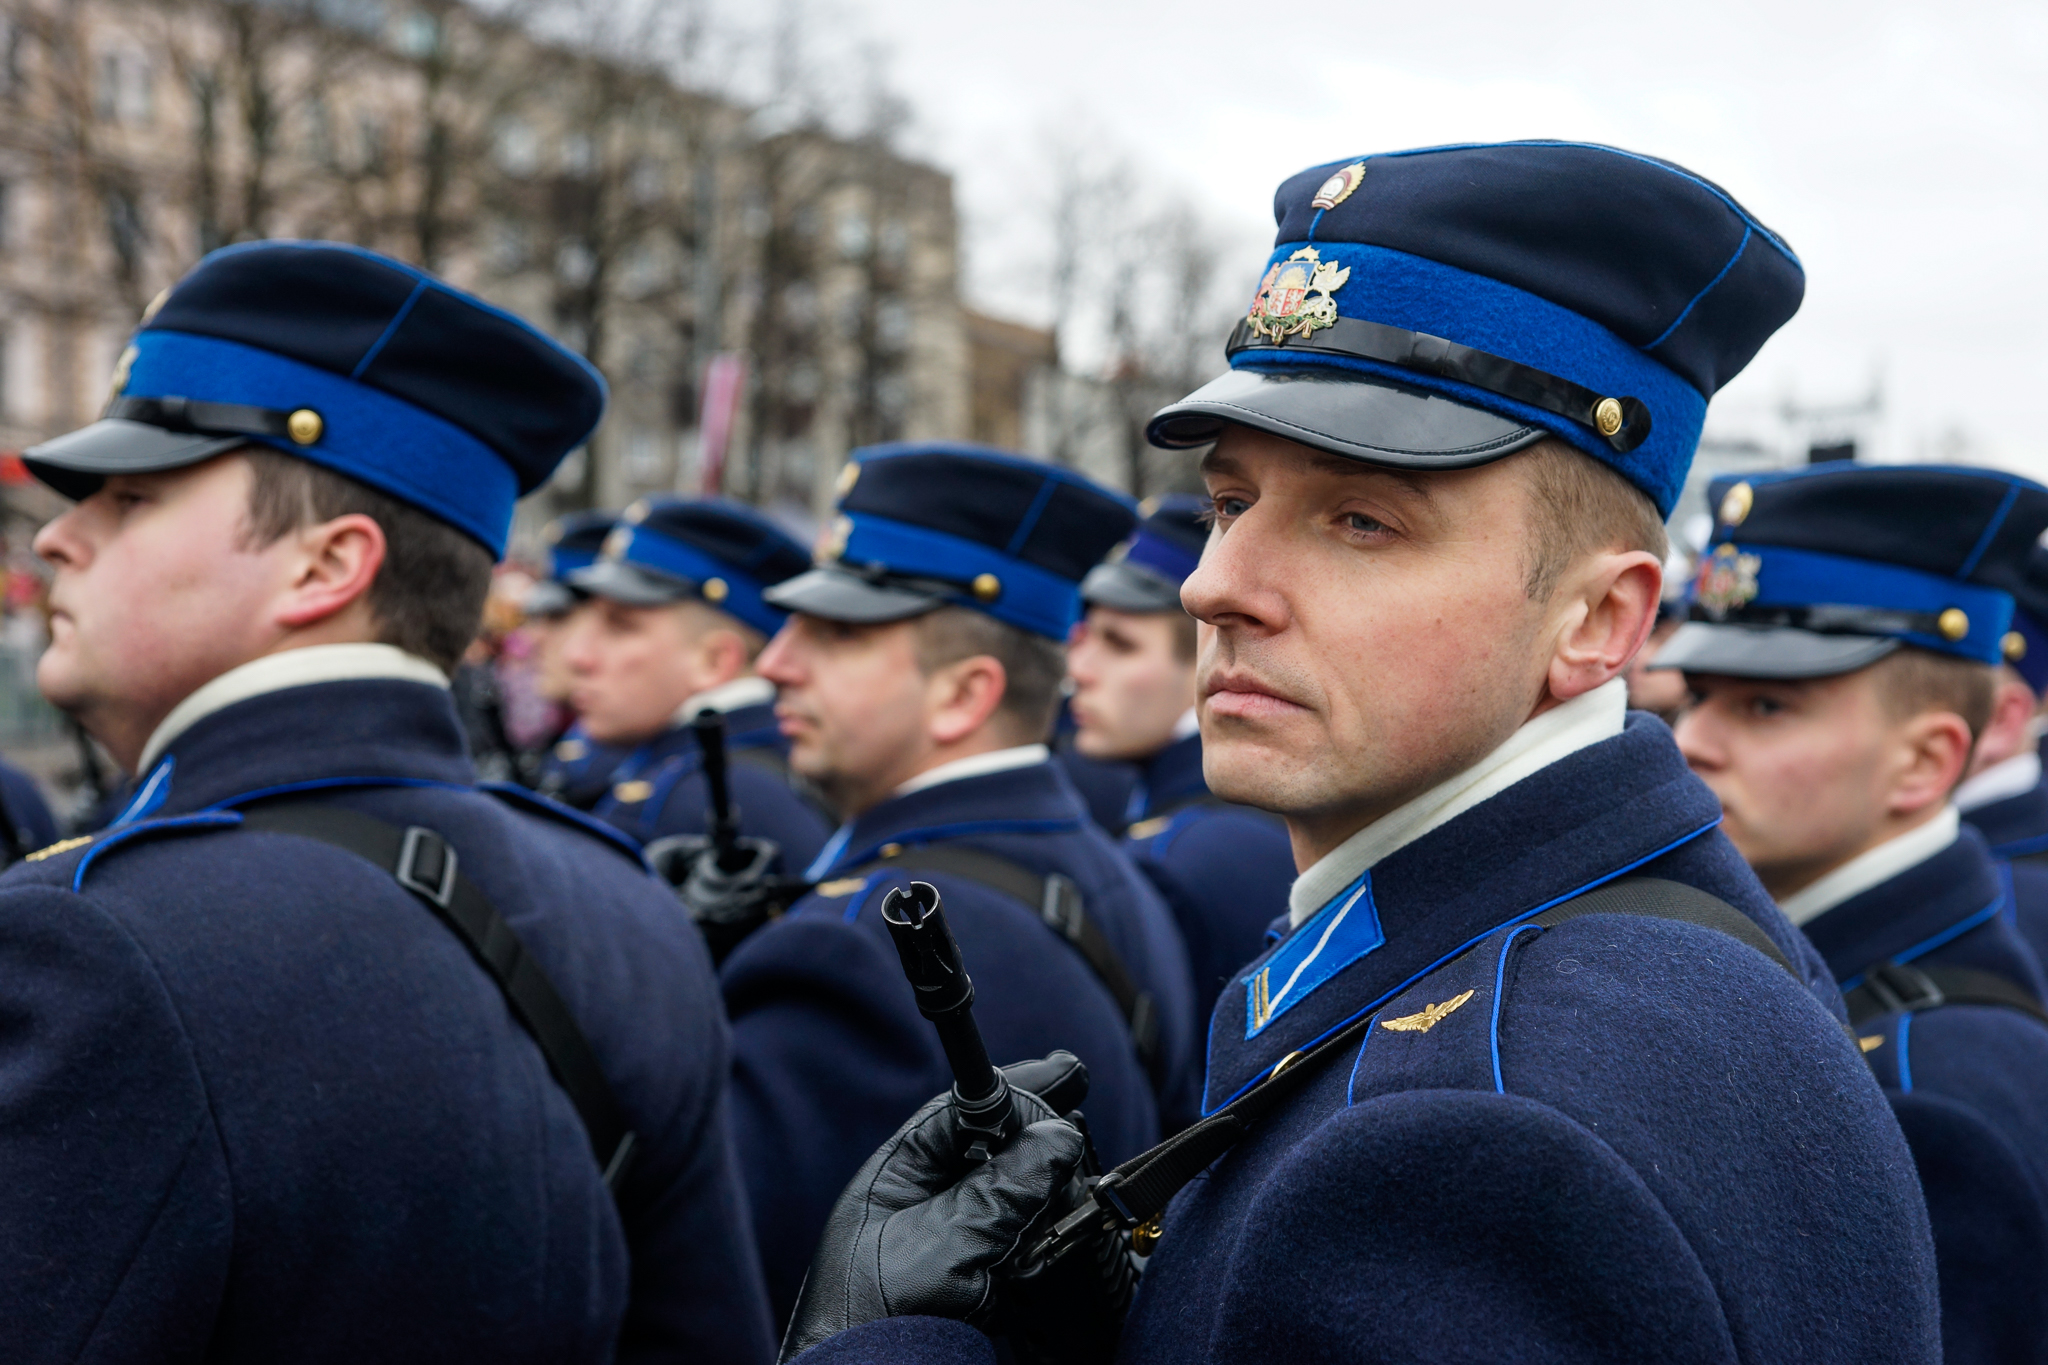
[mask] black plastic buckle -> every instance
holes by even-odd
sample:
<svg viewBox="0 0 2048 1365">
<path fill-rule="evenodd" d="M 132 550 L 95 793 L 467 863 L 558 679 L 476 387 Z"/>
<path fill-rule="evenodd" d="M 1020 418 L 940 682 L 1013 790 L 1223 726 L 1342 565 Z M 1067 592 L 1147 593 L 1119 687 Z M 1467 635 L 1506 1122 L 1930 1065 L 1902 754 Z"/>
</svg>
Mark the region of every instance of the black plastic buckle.
<svg viewBox="0 0 2048 1365">
<path fill-rule="evenodd" d="M 1071 880 L 1060 874 L 1054 873 L 1046 877 L 1041 914 L 1043 921 L 1071 942 L 1079 943 L 1082 935 L 1082 901 L 1077 887 Z"/>
<path fill-rule="evenodd" d="M 1888 963 L 1868 970 L 1864 985 L 1887 1013 L 1904 1012 L 1939 1007 L 1947 998 L 1932 979 L 1917 969 L 1903 964 Z"/>
<path fill-rule="evenodd" d="M 421 826 L 411 826 L 406 829 L 394 876 L 399 883 L 445 910 L 450 906 L 456 881 L 458 860 L 455 850 L 436 832 Z"/>
</svg>

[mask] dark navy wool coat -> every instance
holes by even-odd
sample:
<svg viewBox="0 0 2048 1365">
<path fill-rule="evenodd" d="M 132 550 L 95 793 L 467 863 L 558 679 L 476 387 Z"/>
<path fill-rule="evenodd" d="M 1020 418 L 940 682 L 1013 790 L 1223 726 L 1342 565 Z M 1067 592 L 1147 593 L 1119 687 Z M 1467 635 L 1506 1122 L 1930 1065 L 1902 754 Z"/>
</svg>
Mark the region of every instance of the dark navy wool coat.
<svg viewBox="0 0 2048 1365">
<path fill-rule="evenodd" d="M 1129 811 L 1138 773 L 1136 766 L 1125 762 L 1087 758 L 1071 747 L 1071 735 L 1061 737 L 1054 750 L 1054 759 L 1071 785 L 1080 796 L 1091 818 L 1103 829 L 1113 834 L 1121 834 L 1131 818 Z"/>
<path fill-rule="evenodd" d="M 1054 764 L 1044 764 L 944 783 L 890 800 L 858 817 L 834 838 L 834 859 L 818 891 L 744 942 L 722 965 L 721 982 L 734 1033 L 734 1103 L 741 1158 L 778 1318 L 787 1318 L 830 1206 L 863 1162 L 920 1104 L 952 1083 L 933 1026 L 920 1016 L 879 909 L 888 889 L 918 878 L 936 884 L 977 993 L 973 1012 L 993 1056 L 1010 1062 L 1068 1048 L 1090 1068 L 1090 1128 L 1106 1161 L 1120 1161 L 1157 1141 L 1161 1112 L 1185 1118 L 1195 1105 L 1200 1069 L 1185 956 L 1167 909 L 1107 835 L 1094 826 Z M 943 843 L 986 849 L 1037 873 L 1061 872 L 1075 881 L 1086 907 L 1160 1011 L 1160 1085 L 1147 1077 L 1113 998 L 1080 955 L 1039 918 L 1038 909 L 959 876 L 914 871 L 835 880 L 834 870 L 859 868 L 885 845 Z"/>
<path fill-rule="evenodd" d="M 1964 813 L 1963 819 L 1982 834 L 1994 858 L 2010 861 L 2013 889 L 2010 908 L 2011 923 L 2039 959 L 2048 962 L 2048 784 L 2039 784 L 2029 791 Z"/>
<path fill-rule="evenodd" d="M 175 740 L 138 797 L 148 814 L 0 877 L 0 1348 L 8 1361 L 607 1361 L 765 1361 L 774 1349 L 724 1114 L 728 1038 L 701 939 L 627 847 L 566 809 L 476 789 L 447 693 L 415 682 L 375 680 L 301 686 L 245 700 L 200 720 Z M 535 956 L 578 1020 L 645 1149 L 613 1205 L 576 1112 L 493 983 L 454 934 L 384 868 L 309 838 L 239 828 L 236 806 L 255 794 L 298 788 L 388 821 L 433 827 Z"/>
<path fill-rule="evenodd" d="M 1126 829 L 1125 850 L 1161 893 L 1173 913 L 1187 948 L 1194 983 L 1197 1017 L 1207 1019 L 1224 984 L 1262 950 L 1267 926 L 1288 910 L 1288 893 L 1296 871 L 1285 823 L 1269 814 L 1211 799 L 1202 773 L 1201 737 L 1193 735 L 1174 742 L 1144 765 L 1132 801 L 1133 823 Z"/>
<path fill-rule="evenodd" d="M 1237 981 L 1220 998 L 1211 1026 L 1207 1102 L 1216 1107 L 1351 1018 L 1375 1017 L 1371 1030 L 1175 1199 L 1126 1326 L 1118 1359 L 1131 1364 L 1302 1360 L 1588 1362 L 1934 1362 L 1940 1358 L 1933 1250 L 1909 1150 L 1842 1020 L 1832 978 L 1717 830 L 1714 798 L 1687 770 L 1664 725 L 1638 713 L 1621 735 L 1570 755 L 1384 859 L 1358 888 L 1384 936 L 1247 1039 L 1250 987 Z M 1543 908 L 1627 872 L 1676 880 L 1710 891 L 1753 918 L 1800 968 L 1803 980 L 1714 930 L 1637 916 L 1589 916 L 1546 930 L 1522 922 Z M 907 1318 L 854 1330 L 818 1349 L 818 1362 L 988 1362 L 990 1348 L 958 1324 Z M 1251 968 L 1292 960 L 1328 922 L 1313 918 Z"/>
<path fill-rule="evenodd" d="M 792 787 L 779 761 L 786 759 L 787 745 L 779 733 L 771 702 L 726 712 L 729 788 L 740 813 L 742 834 L 774 840 L 783 851 L 778 870 L 794 874 L 803 872 L 833 832 L 823 809 Z M 704 835 L 708 829 L 709 789 L 702 768 L 702 752 L 689 726 L 676 726 L 630 752 L 613 771 L 609 790 L 592 806 L 592 813 L 643 845 L 670 835 Z M 772 753 L 779 762 L 772 767 L 752 760 Z"/>
<path fill-rule="evenodd" d="M 579 810 L 589 810 L 609 793 L 613 773 L 631 750 L 617 746 L 601 744 L 588 736 L 579 724 L 575 725 L 549 750 L 540 770 L 538 789 L 553 799 Z"/>
<path fill-rule="evenodd" d="M 2018 1011 L 1998 1007 L 1951 1005 L 1867 1021 L 1858 1031 L 1915 1154 L 1931 1218 L 1940 1273 L 1945 1354 L 1950 1363 L 2048 1361 L 2048 1027 Z M 1967 827 L 1949 849 L 1809 921 L 1807 931 L 1848 990 L 1862 983 L 1867 967 L 1884 962 L 1974 968 L 2004 975 L 2042 998 L 2047 993 L 2036 956 L 2015 931 L 2008 913 L 2007 869 L 1992 861 L 1978 833 Z"/>
</svg>

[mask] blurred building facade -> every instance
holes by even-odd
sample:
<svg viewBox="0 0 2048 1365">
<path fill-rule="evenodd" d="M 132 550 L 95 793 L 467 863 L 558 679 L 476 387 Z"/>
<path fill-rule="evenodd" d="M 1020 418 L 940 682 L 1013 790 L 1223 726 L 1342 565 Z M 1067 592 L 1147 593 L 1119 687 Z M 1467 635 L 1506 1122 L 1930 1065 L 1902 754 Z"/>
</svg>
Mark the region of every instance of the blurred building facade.
<svg viewBox="0 0 2048 1365">
<path fill-rule="evenodd" d="M 563 506 L 618 505 L 644 492 L 703 486 L 702 377 L 717 356 L 745 373 L 722 464 L 725 489 L 800 517 L 822 510 L 848 449 L 876 441 L 967 437 L 978 418 L 974 363 L 959 289 L 958 222 L 949 175 L 894 153 L 884 137 L 842 137 L 802 122 L 770 129 L 760 112 L 684 88 L 660 64 L 547 41 L 450 0 L 0 0 L 0 451 L 13 451 L 96 416 L 120 350 L 147 302 L 211 248 L 261 237 L 323 237 L 355 242 L 423 265 L 531 319 L 591 358 L 613 386 L 606 425 L 522 516 L 526 532 Z M 26 516 L 43 510 L 33 485 L 11 486 L 7 499 Z"/>
</svg>

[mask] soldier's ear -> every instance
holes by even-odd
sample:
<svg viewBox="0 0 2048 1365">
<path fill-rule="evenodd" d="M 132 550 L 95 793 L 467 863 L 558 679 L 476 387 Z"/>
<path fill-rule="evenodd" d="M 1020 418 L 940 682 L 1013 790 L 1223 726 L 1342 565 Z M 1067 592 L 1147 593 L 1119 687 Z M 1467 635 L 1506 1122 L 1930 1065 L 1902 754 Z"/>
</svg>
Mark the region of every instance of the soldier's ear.
<svg viewBox="0 0 2048 1365">
<path fill-rule="evenodd" d="M 1561 702 L 1583 694 L 1622 674 L 1645 643 L 1654 626 L 1662 584 L 1662 566 L 1655 556 L 1641 551 L 1613 551 L 1591 556 L 1578 563 L 1554 597 L 1555 644 L 1549 670 L 1549 693 Z"/>
<path fill-rule="evenodd" d="M 991 655 L 975 655 L 934 670 L 927 680 L 927 725 L 931 740 L 942 746 L 965 740 L 990 723 L 1002 703 L 1007 687 L 1007 674 L 1002 663 Z"/>
<path fill-rule="evenodd" d="M 327 620 L 359 601 L 366 601 L 371 586 L 386 560 L 388 546 L 383 528 L 374 518 L 362 513 L 352 513 L 302 528 L 279 543 L 291 557 L 287 590 L 275 616 L 279 625 L 299 629 Z"/>
</svg>

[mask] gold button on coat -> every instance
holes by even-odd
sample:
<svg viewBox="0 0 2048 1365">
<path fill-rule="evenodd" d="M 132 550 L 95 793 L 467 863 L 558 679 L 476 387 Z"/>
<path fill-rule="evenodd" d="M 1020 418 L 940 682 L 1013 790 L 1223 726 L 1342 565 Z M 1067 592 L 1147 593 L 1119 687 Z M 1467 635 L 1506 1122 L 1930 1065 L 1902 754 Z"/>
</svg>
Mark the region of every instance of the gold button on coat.
<svg viewBox="0 0 2048 1365">
<path fill-rule="evenodd" d="M 705 581 L 702 586 L 702 595 L 706 601 L 716 604 L 725 600 L 729 594 L 729 585 L 721 578 L 713 577 Z"/>
<path fill-rule="evenodd" d="M 324 431 L 324 421 L 320 414 L 310 408 L 302 408 L 292 412 L 287 419 L 287 433 L 292 441 L 301 445 L 312 445 L 320 439 Z"/>
<path fill-rule="evenodd" d="M 985 603 L 994 601 L 1001 593 L 1001 584 L 999 578 L 991 573 L 981 573 L 972 580 L 972 591 L 977 600 Z"/>
<path fill-rule="evenodd" d="M 1966 613 L 1958 608 L 1951 607 L 1942 611 L 1937 619 L 1937 627 L 1941 635 L 1951 642 L 1960 641 L 1968 634 L 1970 627 L 1969 619 Z"/>
<path fill-rule="evenodd" d="M 615 785 L 612 792 L 615 799 L 624 804 L 636 804 L 646 801 L 653 793 L 652 783 L 642 780 L 629 780 Z"/>
<path fill-rule="evenodd" d="M 2023 659 L 2027 652 L 2027 640 L 2019 631 L 2010 631 L 2003 637 L 2001 645 L 2004 658 L 2009 662 L 2017 662 Z"/>
</svg>

